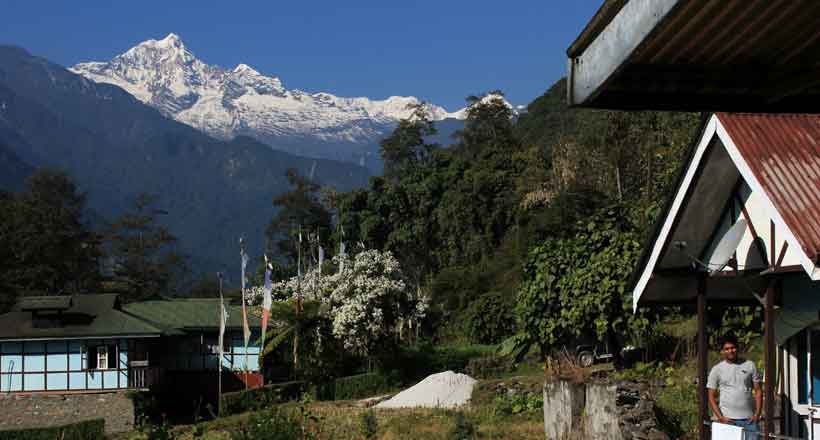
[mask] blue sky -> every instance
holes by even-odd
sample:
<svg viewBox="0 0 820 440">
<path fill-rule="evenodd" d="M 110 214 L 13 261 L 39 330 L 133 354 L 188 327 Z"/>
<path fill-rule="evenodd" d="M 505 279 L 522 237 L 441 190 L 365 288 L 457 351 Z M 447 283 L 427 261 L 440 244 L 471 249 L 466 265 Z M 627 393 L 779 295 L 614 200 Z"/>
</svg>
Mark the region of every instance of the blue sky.
<svg viewBox="0 0 820 440">
<path fill-rule="evenodd" d="M 566 49 L 600 5 L 602 0 L 460 1 L 334 1 L 286 0 L 249 2 L 149 0 L 134 2 L 85 0 L 47 2 L 3 0 L 0 44 L 14 44 L 66 67 L 82 61 L 103 61 L 142 41 L 175 32 L 198 58 L 205 62 L 231 68 L 243 62 L 266 74 L 279 76 L 286 87 L 312 92 L 325 91 L 341 96 L 365 96 L 379 99 L 392 95 L 413 95 L 454 110 L 463 106 L 465 96 L 501 88 L 513 104 L 527 104 L 566 73 Z"/>
</svg>

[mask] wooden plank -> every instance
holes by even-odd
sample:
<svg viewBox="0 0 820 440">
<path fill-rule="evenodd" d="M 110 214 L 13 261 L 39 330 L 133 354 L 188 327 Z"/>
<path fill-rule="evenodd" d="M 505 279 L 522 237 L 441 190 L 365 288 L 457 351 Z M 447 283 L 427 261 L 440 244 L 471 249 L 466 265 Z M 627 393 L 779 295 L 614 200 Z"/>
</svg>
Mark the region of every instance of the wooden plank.
<svg viewBox="0 0 820 440">
<path fill-rule="evenodd" d="M 769 434 L 773 434 L 774 398 L 774 373 L 775 363 L 774 352 L 775 348 L 774 337 L 774 300 L 775 292 L 774 285 L 777 280 L 771 280 L 765 294 L 764 321 L 764 384 L 765 391 L 764 398 L 764 426 L 763 428 L 764 438 L 769 438 Z"/>
<path fill-rule="evenodd" d="M 706 275 L 702 274 L 699 279 L 698 292 L 697 298 L 698 326 L 697 340 L 698 348 L 698 440 L 707 440 L 709 436 L 708 428 L 705 424 L 707 417 L 707 393 L 706 389 L 707 371 L 707 361 L 708 349 L 706 339 Z"/>
</svg>

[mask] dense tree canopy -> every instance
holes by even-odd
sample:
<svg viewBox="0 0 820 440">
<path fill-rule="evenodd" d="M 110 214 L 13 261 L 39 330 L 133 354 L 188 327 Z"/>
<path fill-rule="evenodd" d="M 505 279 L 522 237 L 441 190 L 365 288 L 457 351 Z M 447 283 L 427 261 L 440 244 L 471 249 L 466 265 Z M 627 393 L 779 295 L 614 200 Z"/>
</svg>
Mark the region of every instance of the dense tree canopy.
<svg viewBox="0 0 820 440">
<path fill-rule="evenodd" d="M 177 252 L 175 245 L 177 239 L 163 226 L 158 221 L 158 216 L 166 212 L 157 208 L 158 196 L 147 194 L 141 194 L 136 197 L 132 210 L 124 214 L 111 225 L 108 235 L 111 245 L 111 254 L 114 263 L 113 270 L 121 286 L 121 295 L 125 301 L 135 301 L 159 294 L 165 295 L 174 293 L 174 281 L 180 280 L 180 275 L 186 268 L 184 256 Z"/>
<path fill-rule="evenodd" d="M 100 255 L 97 236 L 91 232 L 84 217 L 86 199 L 69 176 L 62 172 L 44 169 L 38 171 L 29 178 L 24 192 L 17 194 L 0 194 L 0 210 L 3 214 L 0 218 L 0 282 L 6 291 L 22 294 L 49 294 L 85 292 L 94 288 L 99 280 L 97 259 Z"/>
<path fill-rule="evenodd" d="M 517 116 L 498 91 L 470 98 L 464 129 L 457 133 L 453 144 L 443 148 L 423 141 L 435 128 L 429 117 L 420 116 L 421 106 L 381 146 L 388 168 L 385 177 L 372 178 L 368 188 L 337 195 L 338 222 L 348 241 L 361 241 L 366 247 L 390 251 L 399 259 L 410 281 L 430 294 L 434 301 L 429 319 L 434 320 L 434 337 L 468 337 L 477 341 L 497 340 L 523 329 L 510 325 L 509 314 L 495 313 L 499 322 L 483 322 L 479 327 L 458 324 L 482 308 L 514 310 L 518 292 L 533 283 L 530 250 L 578 241 L 577 221 L 587 221 L 608 206 L 618 205 L 619 221 L 632 226 L 614 229 L 600 249 L 579 249 L 580 253 L 552 254 L 535 251 L 549 267 L 547 260 L 567 258 L 588 262 L 590 255 L 625 254 L 620 260 L 627 263 L 655 220 L 667 196 L 698 122 L 697 115 L 648 112 L 613 112 L 569 109 L 565 103 L 566 83 L 562 80 L 528 106 L 527 111 Z M 580 265 L 576 270 L 623 285 L 628 277 L 627 264 L 616 267 L 598 263 L 595 270 Z M 573 321 L 598 336 L 600 315 Z M 545 291 L 531 298 L 531 306 L 551 319 L 554 310 L 538 309 L 537 304 L 551 298 Z M 594 294 L 612 297 L 611 289 L 588 284 Z M 537 338 L 559 333 L 551 329 Z M 611 302 L 605 312 L 616 310 Z M 552 345 L 549 339 L 537 342 Z"/>
</svg>

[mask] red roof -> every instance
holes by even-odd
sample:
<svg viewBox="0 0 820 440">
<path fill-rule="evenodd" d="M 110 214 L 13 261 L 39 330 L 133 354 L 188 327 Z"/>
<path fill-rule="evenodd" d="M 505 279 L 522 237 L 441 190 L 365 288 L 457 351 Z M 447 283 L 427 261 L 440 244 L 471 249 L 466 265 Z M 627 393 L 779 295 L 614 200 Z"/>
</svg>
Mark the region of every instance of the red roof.
<svg viewBox="0 0 820 440">
<path fill-rule="evenodd" d="M 718 118 L 754 175 L 807 255 L 817 263 L 820 255 L 820 114 L 767 114 L 717 113 Z"/>
</svg>

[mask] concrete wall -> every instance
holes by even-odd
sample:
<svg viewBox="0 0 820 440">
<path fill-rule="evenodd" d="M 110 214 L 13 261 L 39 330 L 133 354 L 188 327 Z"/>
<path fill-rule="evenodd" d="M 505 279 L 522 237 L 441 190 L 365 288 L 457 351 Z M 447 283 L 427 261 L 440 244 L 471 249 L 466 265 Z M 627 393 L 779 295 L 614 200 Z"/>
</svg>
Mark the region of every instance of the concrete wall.
<svg viewBox="0 0 820 440">
<path fill-rule="evenodd" d="M 111 433 L 127 431 L 133 429 L 134 423 L 134 409 L 132 401 L 122 392 L 115 393 L 81 394 L 60 395 L 54 394 L 34 394 L 30 395 L 14 394 L 0 394 L 0 430 L 62 425 L 84 420 L 100 418 L 105 419 L 105 427 L 106 433 Z"/>
<path fill-rule="evenodd" d="M 669 440 L 668 436 L 658 429 L 648 385 L 634 382 L 574 384 L 562 381 L 544 383 L 544 417 L 546 438 L 550 440 L 630 440 L 634 439 Z"/>
</svg>

